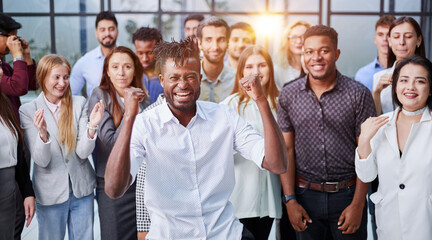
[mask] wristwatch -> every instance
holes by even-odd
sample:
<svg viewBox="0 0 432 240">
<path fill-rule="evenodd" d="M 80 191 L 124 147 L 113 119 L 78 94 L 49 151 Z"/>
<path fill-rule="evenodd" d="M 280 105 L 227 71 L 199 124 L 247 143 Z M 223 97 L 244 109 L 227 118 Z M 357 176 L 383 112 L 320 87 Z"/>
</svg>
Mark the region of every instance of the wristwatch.
<svg viewBox="0 0 432 240">
<path fill-rule="evenodd" d="M 282 200 L 284 204 L 289 203 L 287 202 L 293 199 L 296 199 L 296 196 L 294 195 L 284 195 L 282 198 Z"/>
</svg>

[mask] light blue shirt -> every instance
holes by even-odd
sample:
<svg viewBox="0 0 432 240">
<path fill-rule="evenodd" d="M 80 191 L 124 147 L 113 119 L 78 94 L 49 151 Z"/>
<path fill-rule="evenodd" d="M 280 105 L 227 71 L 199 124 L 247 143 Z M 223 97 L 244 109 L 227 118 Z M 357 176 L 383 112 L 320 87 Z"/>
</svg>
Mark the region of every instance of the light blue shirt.
<svg viewBox="0 0 432 240">
<path fill-rule="evenodd" d="M 70 79 L 70 85 L 73 95 L 81 95 L 82 88 L 87 84 L 87 90 L 86 88 L 87 97 L 90 97 L 92 92 L 94 88 L 99 87 L 102 75 L 104 60 L 105 58 L 102 53 L 100 45 L 99 46 L 87 53 L 76 62 L 72 69 Z"/>
<path fill-rule="evenodd" d="M 160 83 L 159 77 L 157 76 L 156 76 L 149 78 L 144 72 L 142 82 L 146 89 L 150 97 L 151 101 L 151 103 L 154 103 L 157 99 L 159 95 L 163 93 L 163 89 Z"/>
<path fill-rule="evenodd" d="M 372 93 L 373 79 L 374 74 L 380 71 L 385 69 L 380 64 L 378 60 L 378 56 L 372 62 L 364 66 L 358 70 L 356 74 L 354 79 L 365 85 Z"/>
</svg>

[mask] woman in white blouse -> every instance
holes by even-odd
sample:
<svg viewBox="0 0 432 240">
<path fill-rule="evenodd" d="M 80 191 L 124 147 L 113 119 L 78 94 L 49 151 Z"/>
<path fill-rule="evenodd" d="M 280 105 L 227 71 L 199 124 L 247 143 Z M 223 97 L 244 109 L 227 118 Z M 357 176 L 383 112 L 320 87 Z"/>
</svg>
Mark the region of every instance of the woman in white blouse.
<svg viewBox="0 0 432 240">
<path fill-rule="evenodd" d="M 395 65 L 403 59 L 415 55 L 425 57 L 425 46 L 420 25 L 413 18 L 403 16 L 396 19 L 391 25 L 389 29 L 389 46 L 387 60 L 387 66 L 393 66 L 389 68 L 376 73 L 373 78 L 373 91 L 372 93 L 378 115 L 389 112 L 394 110 L 394 105 L 392 101 L 392 75 L 395 68 Z"/>
<path fill-rule="evenodd" d="M 279 176 L 268 171 L 259 169 L 254 162 L 244 158 L 239 154 L 234 154 L 235 181 L 236 183 L 230 199 L 234 207 L 236 217 L 238 217 L 241 223 L 254 235 L 255 239 L 267 239 L 271 229 L 274 218 L 281 218 L 282 214 L 281 197 L 281 185 Z M 241 116 L 259 132 L 264 133 L 262 120 L 257 105 L 240 86 L 239 80 L 243 78 L 260 78 L 263 89 L 265 91 L 273 113 L 276 117 L 277 99 L 279 93 L 274 78 L 273 63 L 269 54 L 264 48 L 257 46 L 250 46 L 244 50 L 240 57 L 232 95 L 226 98 L 221 104 L 225 104 L 230 106 L 236 110 Z"/>
<path fill-rule="evenodd" d="M 35 100 L 21 106 L 19 110 L 22 127 L 24 131 L 25 141 L 29 148 L 34 166 L 33 175 L 34 187 L 36 195 L 36 208 L 38 223 L 38 231 L 39 239 L 50 240 L 64 239 L 67 224 L 69 239 L 93 239 L 93 214 L 94 196 L 93 192 L 96 184 L 94 171 L 88 159 L 95 145 L 96 131 L 104 113 L 104 106 L 102 102 L 96 104 L 88 118 L 86 99 L 81 96 L 72 96 L 69 80 L 71 68 L 66 59 L 53 53 L 42 58 L 37 66 L 36 77 L 42 92 Z"/>
<path fill-rule="evenodd" d="M 28 227 L 32 220 L 35 210 L 35 203 L 34 194 L 28 171 L 27 165 L 24 157 L 23 144 L 23 134 L 9 99 L 3 94 L 0 88 L 0 149 L 0 240 L 7 240 L 14 239 L 16 210 L 15 191 L 21 191 L 24 201 L 24 208 L 27 219 L 26 227 Z M 0 82 L 4 73 L 0 67 Z M 16 189 L 15 181 L 18 182 L 19 189 Z"/>
<path fill-rule="evenodd" d="M 405 240 L 418 239 L 432 239 L 432 186 L 430 182 L 432 178 L 432 119 L 429 106 L 432 102 L 432 62 L 422 57 L 414 55 L 403 60 L 396 66 L 393 76 L 393 90 L 392 94 L 394 103 L 399 107 L 394 111 L 380 117 L 370 118 L 362 124 L 358 148 L 356 152 L 356 171 L 359 178 L 365 182 L 370 182 L 378 176 L 379 184 L 378 191 L 369 197 L 375 204 L 377 224 L 377 232 L 379 239 Z"/>
</svg>

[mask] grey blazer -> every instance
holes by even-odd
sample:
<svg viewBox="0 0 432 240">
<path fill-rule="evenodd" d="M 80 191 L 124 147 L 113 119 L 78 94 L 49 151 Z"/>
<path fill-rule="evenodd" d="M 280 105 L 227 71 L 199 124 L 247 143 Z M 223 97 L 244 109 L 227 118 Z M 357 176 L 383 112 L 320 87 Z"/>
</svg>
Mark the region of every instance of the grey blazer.
<svg viewBox="0 0 432 240">
<path fill-rule="evenodd" d="M 19 110 L 21 123 L 24 133 L 25 141 L 31 153 L 31 158 L 34 162 L 33 182 L 37 203 L 44 205 L 50 205 L 62 203 L 69 199 L 69 176 L 71 183 L 73 193 L 75 197 L 80 198 L 92 194 L 96 185 L 95 178 L 95 173 L 88 159 L 88 157 L 94 149 L 96 136 L 93 140 L 88 138 L 87 131 L 87 126 L 88 120 L 86 98 L 79 96 L 73 96 L 72 102 L 73 106 L 74 123 L 77 135 L 77 143 L 75 151 L 68 155 L 67 147 L 59 143 L 59 135 L 57 123 L 45 102 L 43 92 L 36 99 L 29 103 L 22 105 Z M 41 139 L 37 129 L 33 122 L 34 114 L 40 108 L 44 109 L 44 118 L 46 122 L 49 136 L 49 141 L 45 144 Z"/>
<path fill-rule="evenodd" d="M 89 103 L 88 108 L 93 109 L 94 105 L 101 100 L 104 102 L 105 110 L 104 116 L 99 124 L 99 128 L 97 131 L 98 136 L 96 141 L 96 145 L 95 149 L 93 153 L 93 159 L 95 164 L 96 172 L 97 177 L 105 178 L 104 177 L 107 161 L 116 140 L 120 132 L 123 120 L 117 128 L 115 127 L 112 116 L 113 108 L 112 100 L 109 94 L 97 87 L 93 91 L 91 96 L 89 99 Z M 150 105 L 150 97 L 147 97 L 144 101 L 140 102 L 140 112 L 142 112 L 146 107 Z M 121 97 L 117 94 L 117 99 L 122 108 L 124 109 L 124 105 L 120 98 Z"/>
</svg>

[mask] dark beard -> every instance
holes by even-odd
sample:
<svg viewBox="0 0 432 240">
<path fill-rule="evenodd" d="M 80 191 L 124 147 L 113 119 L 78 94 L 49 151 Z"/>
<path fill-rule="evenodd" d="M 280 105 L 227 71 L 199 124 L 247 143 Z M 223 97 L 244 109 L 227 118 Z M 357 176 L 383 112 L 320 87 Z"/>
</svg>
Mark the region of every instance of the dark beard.
<svg viewBox="0 0 432 240">
<path fill-rule="evenodd" d="M 116 44 L 116 40 L 115 40 L 110 44 L 103 44 L 101 41 L 100 43 L 103 47 L 108 48 L 113 48 Z"/>
</svg>

